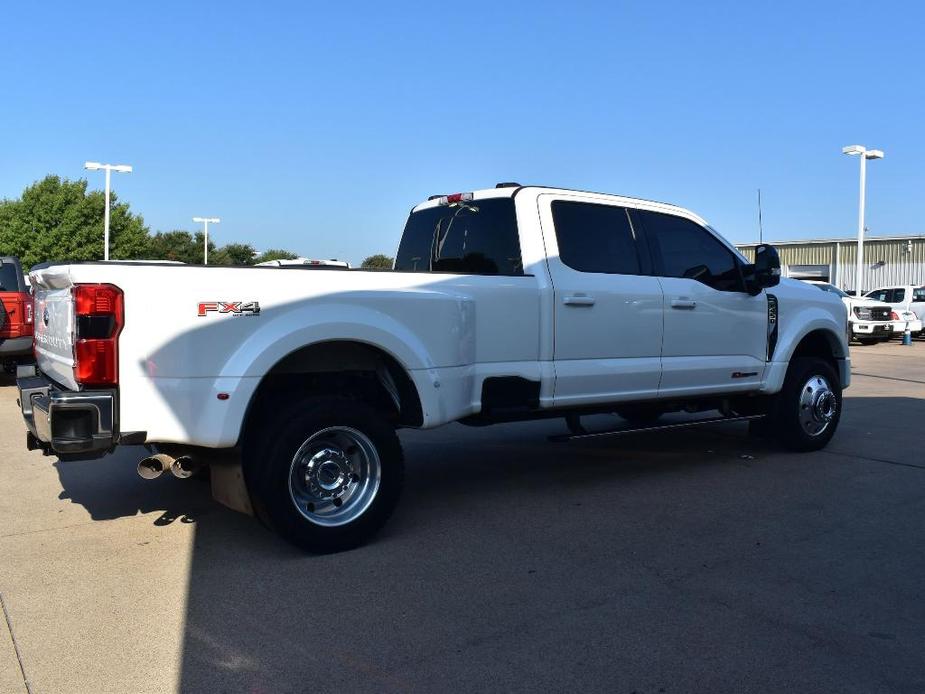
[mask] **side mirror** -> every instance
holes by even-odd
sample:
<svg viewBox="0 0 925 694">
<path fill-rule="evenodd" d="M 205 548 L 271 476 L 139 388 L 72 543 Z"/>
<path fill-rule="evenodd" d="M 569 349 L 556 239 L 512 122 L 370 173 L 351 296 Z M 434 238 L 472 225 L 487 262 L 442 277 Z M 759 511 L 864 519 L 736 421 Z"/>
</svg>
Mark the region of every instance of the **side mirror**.
<svg viewBox="0 0 925 694">
<path fill-rule="evenodd" d="M 778 252 L 775 247 L 768 244 L 759 244 L 755 250 L 755 263 L 745 267 L 746 282 L 750 293 L 757 294 L 763 289 L 775 286 L 780 283 L 781 271 L 781 265 Z"/>
</svg>

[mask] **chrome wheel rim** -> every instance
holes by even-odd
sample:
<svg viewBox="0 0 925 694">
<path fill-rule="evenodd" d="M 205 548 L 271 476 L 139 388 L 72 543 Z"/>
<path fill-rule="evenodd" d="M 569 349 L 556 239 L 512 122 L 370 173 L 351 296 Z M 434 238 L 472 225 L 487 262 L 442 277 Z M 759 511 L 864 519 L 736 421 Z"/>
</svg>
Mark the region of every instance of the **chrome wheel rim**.
<svg viewBox="0 0 925 694">
<path fill-rule="evenodd" d="M 381 478 L 381 462 L 375 446 L 365 434 L 351 427 L 335 426 L 316 432 L 303 443 L 293 457 L 290 467 L 289 482 L 290 498 L 301 515 L 314 524 L 331 527 L 347 524 L 359 517 L 367 510 L 377 494 Z"/>
<path fill-rule="evenodd" d="M 806 381 L 802 389 L 799 402 L 799 421 L 804 432 L 810 436 L 819 436 L 828 429 L 837 414 L 838 403 L 836 395 L 825 377 L 819 375 L 815 375 Z"/>
</svg>

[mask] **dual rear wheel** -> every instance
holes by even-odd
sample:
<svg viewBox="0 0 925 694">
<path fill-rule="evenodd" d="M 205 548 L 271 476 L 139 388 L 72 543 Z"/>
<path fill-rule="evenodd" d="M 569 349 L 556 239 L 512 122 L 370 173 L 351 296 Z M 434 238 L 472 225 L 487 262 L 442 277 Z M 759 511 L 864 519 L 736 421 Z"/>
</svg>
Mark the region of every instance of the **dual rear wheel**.
<svg viewBox="0 0 925 694">
<path fill-rule="evenodd" d="M 358 546 L 375 534 L 386 522 L 396 507 L 402 487 L 404 470 L 402 449 L 393 425 L 382 413 L 357 400 L 335 397 L 317 397 L 307 399 L 285 411 L 277 420 L 267 426 L 249 448 L 245 466 L 247 482 L 258 515 L 283 537 L 301 548 L 318 553 L 340 551 Z"/>
</svg>

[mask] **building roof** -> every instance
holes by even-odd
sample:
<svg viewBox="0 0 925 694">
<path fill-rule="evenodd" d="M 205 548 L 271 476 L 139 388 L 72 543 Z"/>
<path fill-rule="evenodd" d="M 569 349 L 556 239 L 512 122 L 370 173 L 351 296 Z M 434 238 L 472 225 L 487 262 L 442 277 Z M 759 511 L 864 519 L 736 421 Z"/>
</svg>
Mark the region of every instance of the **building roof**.
<svg viewBox="0 0 925 694">
<path fill-rule="evenodd" d="M 841 237 L 839 238 L 822 238 L 802 240 L 769 241 L 759 242 L 736 243 L 736 247 L 753 247 L 759 245 L 759 243 L 767 243 L 774 246 L 797 245 L 825 244 L 842 243 L 857 243 L 857 237 Z M 909 241 L 914 240 L 925 241 L 925 234 L 909 234 L 911 235 L 889 236 L 865 236 L 864 242 L 889 241 Z"/>
</svg>

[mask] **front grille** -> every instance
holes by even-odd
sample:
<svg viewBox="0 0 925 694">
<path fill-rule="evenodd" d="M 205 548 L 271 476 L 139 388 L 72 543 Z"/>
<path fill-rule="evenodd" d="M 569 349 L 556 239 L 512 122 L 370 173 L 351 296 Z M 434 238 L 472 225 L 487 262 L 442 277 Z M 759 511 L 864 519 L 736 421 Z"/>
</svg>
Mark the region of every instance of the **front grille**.
<svg viewBox="0 0 925 694">
<path fill-rule="evenodd" d="M 891 309 L 887 308 L 871 307 L 871 312 L 872 320 L 879 321 L 886 321 L 890 320 Z"/>
</svg>

